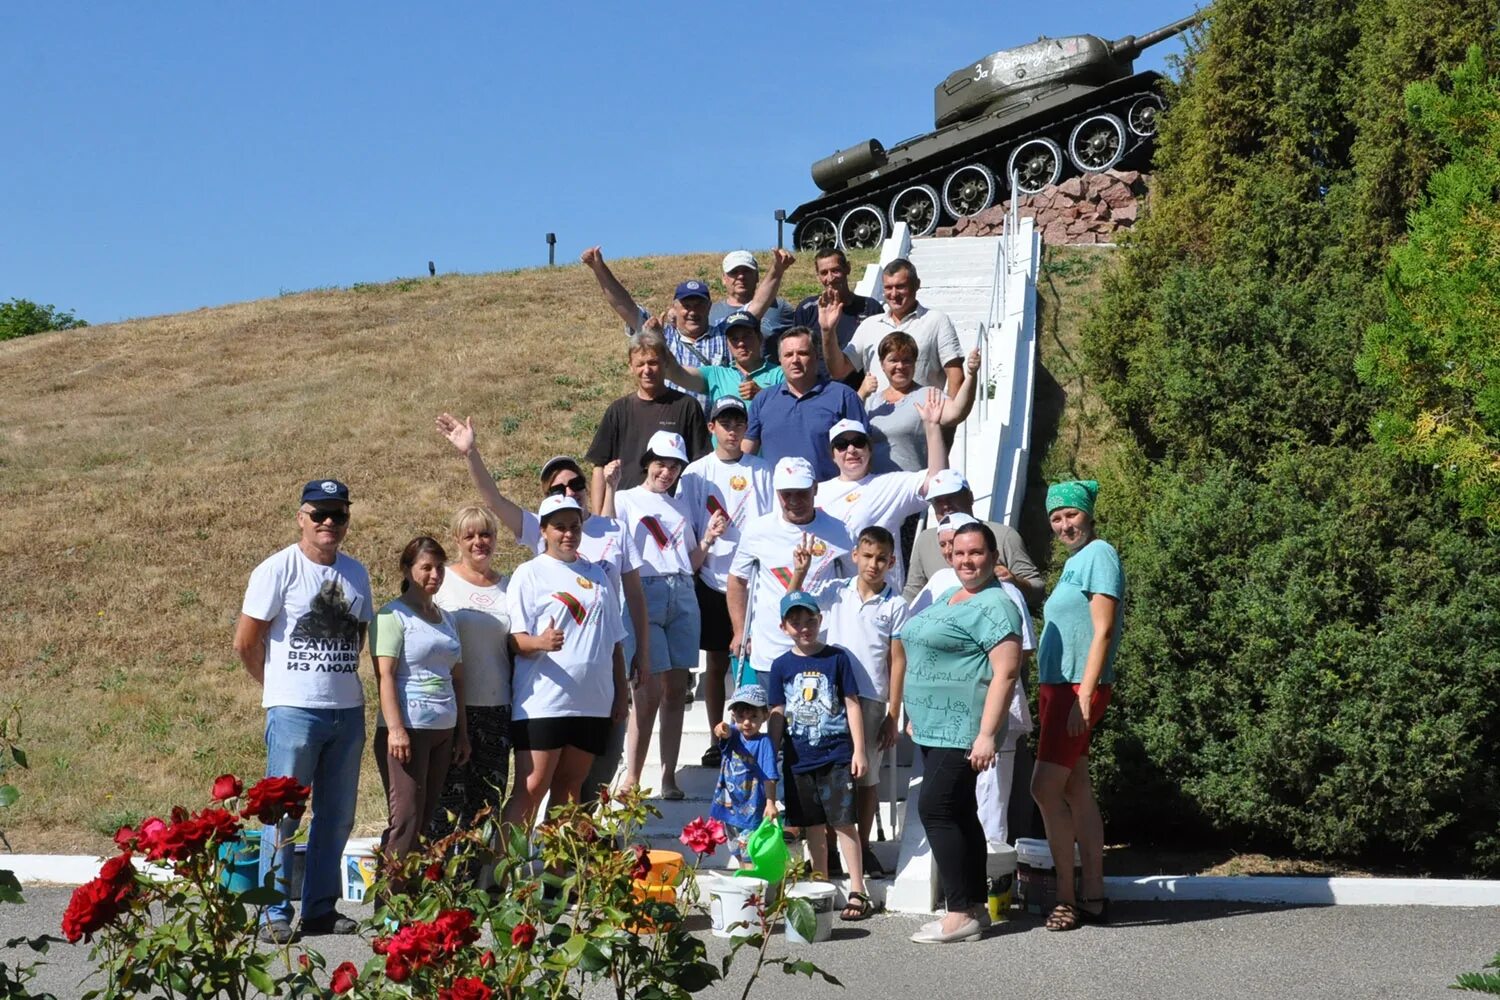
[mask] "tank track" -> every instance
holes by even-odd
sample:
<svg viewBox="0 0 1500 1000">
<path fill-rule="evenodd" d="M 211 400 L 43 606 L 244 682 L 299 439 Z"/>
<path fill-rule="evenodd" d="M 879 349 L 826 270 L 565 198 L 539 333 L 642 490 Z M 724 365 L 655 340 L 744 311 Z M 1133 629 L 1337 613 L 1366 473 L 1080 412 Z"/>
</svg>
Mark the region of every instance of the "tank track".
<svg viewBox="0 0 1500 1000">
<path fill-rule="evenodd" d="M 929 185 L 941 192 L 941 185 L 954 169 L 979 162 L 992 170 L 998 183 L 993 205 L 1010 196 L 1009 179 L 1004 176 L 1006 160 L 1011 152 L 1031 139 L 1050 139 L 1064 149 L 1062 170 L 1057 182 L 1080 173 L 1066 153 L 1067 139 L 1076 125 L 1098 114 L 1115 113 L 1123 119 L 1125 110 L 1144 97 L 1162 98 L 1153 83 L 1159 78 L 1153 73 L 1146 86 L 1115 94 L 1025 132 L 1009 134 L 1002 128 L 997 131 L 997 141 L 936 162 L 906 164 L 890 177 L 882 176 L 875 186 L 865 185 L 804 203 L 787 216 L 797 225 L 793 235 L 793 245 L 800 250 L 812 249 L 803 245 L 801 238 L 806 224 L 816 218 L 827 219 L 837 232 L 844 215 L 852 209 L 868 205 L 877 210 L 884 221 L 886 235 L 891 231 L 890 202 L 900 192 L 917 185 Z M 1140 137 L 1126 127 L 1126 143 L 1117 162 L 1123 161 L 1155 142 L 1155 134 Z M 951 214 L 944 208 L 941 215 L 952 220 Z M 837 245 L 845 249 L 841 236 Z"/>
</svg>

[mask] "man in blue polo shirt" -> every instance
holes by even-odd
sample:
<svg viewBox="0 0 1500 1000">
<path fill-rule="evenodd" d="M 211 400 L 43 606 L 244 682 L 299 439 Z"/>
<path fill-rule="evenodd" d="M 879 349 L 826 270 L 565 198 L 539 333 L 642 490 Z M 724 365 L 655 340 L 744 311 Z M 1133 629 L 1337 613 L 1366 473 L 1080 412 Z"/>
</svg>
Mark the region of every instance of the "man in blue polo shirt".
<svg viewBox="0 0 1500 1000">
<path fill-rule="evenodd" d="M 794 327 L 779 338 L 779 359 L 786 381 L 760 392 L 751 403 L 744 450 L 773 463 L 785 457 L 801 457 L 811 464 L 819 481 L 835 478 L 839 473 L 827 444 L 829 430 L 840 420 L 849 419 L 865 423 L 864 408 L 857 394 L 848 386 L 818 375 L 812 332 L 804 327 Z"/>
</svg>

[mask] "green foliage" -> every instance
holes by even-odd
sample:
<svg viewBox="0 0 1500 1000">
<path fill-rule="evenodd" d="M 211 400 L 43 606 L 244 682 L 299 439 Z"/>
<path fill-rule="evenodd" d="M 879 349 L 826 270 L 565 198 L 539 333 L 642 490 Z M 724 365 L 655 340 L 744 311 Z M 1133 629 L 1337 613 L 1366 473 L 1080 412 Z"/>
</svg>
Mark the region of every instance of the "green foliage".
<svg viewBox="0 0 1500 1000">
<path fill-rule="evenodd" d="M 1429 179 L 1426 201 L 1411 215 L 1409 241 L 1394 249 L 1386 276 L 1387 316 L 1368 331 L 1358 365 L 1361 377 L 1376 390 L 1385 404 L 1371 426 L 1376 439 L 1393 453 L 1429 466 L 1466 515 L 1484 520 L 1493 529 L 1500 529 L 1500 200 L 1500 77 L 1490 76 L 1481 47 L 1471 46 L 1466 61 L 1434 81 L 1414 84 L 1406 92 L 1414 123 L 1443 147 L 1451 160 Z"/>
<path fill-rule="evenodd" d="M 1461 974 L 1450 988 L 1458 990 L 1485 993 L 1493 995 L 1500 995 L 1500 971 L 1483 971 L 1479 972 Z M 1500 952 L 1485 966 L 1485 970 L 1500 970 Z"/>
<path fill-rule="evenodd" d="M 57 310 L 51 305 L 42 305 L 23 299 L 14 298 L 0 303 L 0 342 L 37 333 L 55 330 L 65 330 L 89 326 L 87 322 L 77 318 L 70 312 Z"/>
<path fill-rule="evenodd" d="M 1407 116 L 1405 90 L 1493 36 L 1500 0 L 1217 0 L 1207 34 L 1191 48 L 1160 136 L 1152 201 L 1083 336 L 1089 374 L 1128 439 L 1092 470 L 1102 479 L 1101 530 L 1123 553 L 1129 586 L 1115 726 L 1104 733 L 1094 761 L 1113 835 L 1224 840 L 1324 855 L 1407 860 L 1500 873 L 1500 764 L 1492 750 L 1500 733 L 1500 557 L 1491 539 L 1432 489 L 1429 471 L 1394 458 L 1371 440 L 1372 417 L 1390 403 L 1355 371 L 1366 331 L 1389 317 L 1385 280 L 1392 249 L 1450 143 L 1443 130 L 1456 86 L 1413 90 L 1418 126 Z M 1458 316 L 1457 283 L 1427 302 L 1402 297 L 1422 323 Z M 1419 371 L 1420 391 L 1453 400 L 1454 388 Z M 1461 117 L 1466 135 L 1496 135 L 1486 115 Z M 1483 374 L 1443 370 L 1442 378 L 1473 386 Z M 1455 352 L 1482 334 L 1475 312 L 1469 341 L 1449 330 Z M 1470 245 L 1495 244 L 1497 230 L 1481 228 Z M 1488 287 L 1475 309 L 1496 301 Z"/>
</svg>

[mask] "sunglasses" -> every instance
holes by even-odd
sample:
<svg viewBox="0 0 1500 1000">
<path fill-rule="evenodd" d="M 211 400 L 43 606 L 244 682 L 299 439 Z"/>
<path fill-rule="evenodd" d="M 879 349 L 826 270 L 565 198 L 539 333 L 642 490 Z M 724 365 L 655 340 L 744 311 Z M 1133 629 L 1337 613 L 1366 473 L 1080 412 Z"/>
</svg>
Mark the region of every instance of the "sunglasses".
<svg viewBox="0 0 1500 1000">
<path fill-rule="evenodd" d="M 868 448 L 869 444 L 869 439 L 865 436 L 850 435 L 841 437 L 833 442 L 832 446 L 835 451 L 842 451 L 852 447 L 857 447 L 863 449 Z"/>
<path fill-rule="evenodd" d="M 330 521 L 337 526 L 346 525 L 349 519 L 349 513 L 345 511 L 312 509 L 303 512 L 316 524 L 321 524 Z"/>
<path fill-rule="evenodd" d="M 584 479 L 578 477 L 555 484 L 547 490 L 547 496 L 554 496 L 561 495 L 567 492 L 581 494 L 587 492 L 588 484 Z"/>
</svg>

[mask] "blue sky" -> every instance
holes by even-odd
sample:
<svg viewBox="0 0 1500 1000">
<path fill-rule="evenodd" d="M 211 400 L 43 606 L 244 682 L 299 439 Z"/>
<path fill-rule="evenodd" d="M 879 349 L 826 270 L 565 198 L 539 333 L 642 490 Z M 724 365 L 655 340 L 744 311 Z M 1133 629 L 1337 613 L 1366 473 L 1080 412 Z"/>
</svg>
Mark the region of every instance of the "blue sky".
<svg viewBox="0 0 1500 1000">
<path fill-rule="evenodd" d="M 609 257 L 774 245 L 774 208 L 792 208 L 816 195 L 807 170 L 813 160 L 869 137 L 890 144 L 931 128 L 933 87 L 952 71 L 994 50 L 1046 35 L 1140 33 L 1191 13 L 1193 0 L 1020 5 L 1006 2 L 817 4 L 761 0 L 752 5 L 547 3 L 82 3 L 51 0 L 0 9 L 0 84 L 9 140 L 0 162 L 0 300 L 19 297 L 50 303 L 96 323 L 275 295 L 282 291 L 424 274 L 429 258 L 443 271 L 490 271 L 545 263 L 545 232 L 557 232 L 560 262 L 599 242 Z M 1136 69 L 1159 69 L 1182 45 L 1178 38 L 1147 51 Z"/>
</svg>

